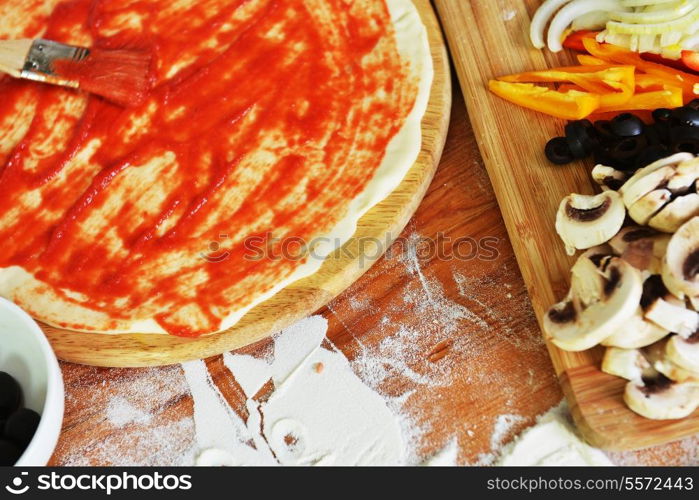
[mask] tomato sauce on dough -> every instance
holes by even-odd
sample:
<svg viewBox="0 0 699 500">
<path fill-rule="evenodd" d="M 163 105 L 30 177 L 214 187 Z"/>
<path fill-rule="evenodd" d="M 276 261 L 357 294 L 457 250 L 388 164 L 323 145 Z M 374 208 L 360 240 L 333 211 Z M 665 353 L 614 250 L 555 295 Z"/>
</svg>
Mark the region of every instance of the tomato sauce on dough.
<svg viewBox="0 0 699 500">
<path fill-rule="evenodd" d="M 178 336 L 196 336 L 218 330 L 224 317 L 267 292 L 303 264 L 303 258 L 276 258 L 284 241 L 311 241 L 318 235 L 329 234 L 368 185 L 414 105 L 418 86 L 404 57 L 398 52 L 392 20 L 384 0 L 188 0 L 83 0 L 40 2 L 0 0 L 0 8 L 33 9 L 23 35 L 101 48 L 136 48 L 152 51 L 152 88 L 143 105 L 127 109 L 73 90 L 2 78 L 0 85 L 0 269 L 18 265 L 63 301 L 105 314 L 110 321 L 98 324 L 51 317 L 52 324 L 79 330 L 111 330 L 124 322 L 153 318 L 165 331 Z M 36 318 L 45 319 L 30 303 L 22 303 Z M 0 19 L 0 37 L 19 36 L 5 32 Z M 260 259 L 261 248 L 272 250 Z"/>
</svg>

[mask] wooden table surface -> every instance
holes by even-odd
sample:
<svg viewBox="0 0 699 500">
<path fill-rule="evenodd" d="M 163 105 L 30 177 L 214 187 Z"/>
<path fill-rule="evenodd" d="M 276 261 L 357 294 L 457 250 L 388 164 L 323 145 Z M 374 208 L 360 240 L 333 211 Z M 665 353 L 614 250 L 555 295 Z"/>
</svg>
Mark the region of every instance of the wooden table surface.
<svg viewBox="0 0 699 500">
<path fill-rule="evenodd" d="M 444 155 L 428 195 L 389 255 L 319 313 L 329 320 L 328 338 L 352 361 L 353 368 L 368 384 L 387 397 L 401 397 L 401 415 L 410 425 L 412 461 L 418 462 L 440 450 L 454 438 L 459 441 L 459 464 L 490 463 L 498 447 L 535 421 L 536 416 L 558 404 L 562 396 L 528 299 L 496 201 L 471 129 L 462 96 L 455 81 L 451 125 Z M 63 431 L 51 464 L 55 465 L 165 465 L 186 463 L 192 459 L 194 440 L 191 398 L 179 365 L 154 369 L 102 369 L 63 363 L 67 395 Z M 699 465 L 699 436 L 643 451 L 612 454 L 617 464 Z M 236 411 L 244 405 L 244 397 L 218 356 L 207 361 L 208 368 L 221 392 Z M 448 249 L 461 248 L 461 259 L 450 255 L 436 255 L 429 239 Z M 270 340 L 242 350 L 250 355 L 267 349 Z M 493 433 L 496 421 L 509 423 L 505 433 Z M 378 359 L 384 359 L 380 378 L 375 373 Z M 478 251 L 468 252 L 475 241 Z"/>
</svg>

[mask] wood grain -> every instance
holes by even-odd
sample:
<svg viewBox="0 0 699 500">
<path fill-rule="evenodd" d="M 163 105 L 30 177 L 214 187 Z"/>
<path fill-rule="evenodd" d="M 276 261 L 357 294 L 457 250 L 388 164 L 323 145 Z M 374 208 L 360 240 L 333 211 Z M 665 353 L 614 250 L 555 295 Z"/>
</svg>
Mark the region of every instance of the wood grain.
<svg viewBox="0 0 699 500">
<path fill-rule="evenodd" d="M 379 258 L 380 254 L 369 252 L 364 255 L 360 242 L 372 238 L 379 241 L 391 241 L 398 236 L 423 198 L 437 167 L 446 138 L 451 106 L 451 82 L 447 55 L 440 28 L 430 4 L 427 0 L 414 0 L 428 31 L 435 71 L 435 76 L 427 112 L 422 121 L 423 143 L 418 159 L 398 188 L 383 201 L 373 208 L 359 221 L 357 231 L 344 248 L 344 253 L 337 252 L 329 257 L 318 272 L 289 286 L 245 315 L 233 328 L 221 333 L 195 339 L 188 339 L 165 335 L 103 335 L 69 331 L 42 325 L 59 358 L 67 361 L 98 366 L 131 367 L 164 365 L 208 357 L 251 344 L 301 319 L 326 304 L 357 279 Z"/>
<path fill-rule="evenodd" d="M 562 298 L 567 291 L 572 258 L 567 255 L 554 229 L 555 212 L 561 199 L 571 192 L 588 194 L 594 192 L 588 163 L 559 167 L 549 164 L 542 153 L 547 139 L 561 134 L 563 122 L 513 105 L 490 94 L 487 89 L 487 81 L 497 76 L 528 70 L 535 70 L 570 63 L 569 55 L 535 50 L 528 41 L 529 18 L 540 2 L 536 0 L 501 0 L 495 1 L 435 0 L 441 18 L 477 140 L 501 210 L 536 314 L 540 324 L 548 307 Z M 610 384 L 608 376 L 599 370 L 600 349 L 577 353 L 565 352 L 547 342 L 549 352 L 578 425 L 590 442 L 608 449 L 629 449 L 671 441 L 699 431 L 699 411 L 681 423 L 646 420 L 627 409 L 621 400 L 623 384 Z M 609 405 L 599 406 L 600 398 L 610 399 Z"/>
</svg>

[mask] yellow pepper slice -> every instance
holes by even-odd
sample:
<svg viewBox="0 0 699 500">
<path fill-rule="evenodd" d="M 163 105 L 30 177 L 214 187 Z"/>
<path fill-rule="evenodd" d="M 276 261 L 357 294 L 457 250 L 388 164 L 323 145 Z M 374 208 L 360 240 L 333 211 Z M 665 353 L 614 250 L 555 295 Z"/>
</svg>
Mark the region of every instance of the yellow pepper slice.
<svg viewBox="0 0 699 500">
<path fill-rule="evenodd" d="M 635 87 L 635 68 L 631 66 L 615 66 L 606 64 L 604 65 L 590 65 L 563 67 L 550 70 L 527 72 L 500 77 L 499 80 L 509 82 L 570 82 L 587 91 L 599 95 L 601 106 L 618 106 L 629 100 L 633 94 Z"/>
<path fill-rule="evenodd" d="M 595 111 L 596 113 L 629 111 L 652 110 L 659 108 L 675 108 L 683 106 L 683 93 L 681 88 L 677 87 L 670 87 L 664 90 L 637 93 L 628 101 L 622 105 L 610 106 L 601 107 Z"/>
<path fill-rule="evenodd" d="M 583 119 L 600 106 L 600 99 L 598 95 L 591 93 L 572 90 L 561 92 L 529 83 L 521 83 L 492 80 L 489 83 L 489 88 L 492 92 L 500 97 L 523 107 L 548 114 L 562 119 L 573 120 Z"/>
</svg>

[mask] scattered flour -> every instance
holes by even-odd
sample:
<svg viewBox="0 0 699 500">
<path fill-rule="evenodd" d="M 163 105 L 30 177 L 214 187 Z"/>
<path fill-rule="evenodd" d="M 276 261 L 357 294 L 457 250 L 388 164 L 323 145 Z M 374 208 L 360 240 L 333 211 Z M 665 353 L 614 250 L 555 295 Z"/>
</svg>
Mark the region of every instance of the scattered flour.
<svg viewBox="0 0 699 500">
<path fill-rule="evenodd" d="M 197 443 L 199 448 L 198 464 L 207 465 L 395 465 L 404 463 L 403 442 L 398 421 L 383 399 L 360 380 L 351 369 L 348 361 L 342 353 L 321 346 L 327 330 L 327 320 L 317 316 L 302 321 L 277 335 L 274 340 L 274 360 L 270 362 L 249 357 L 231 356 L 224 361 L 246 393 L 249 416 L 246 423 L 231 410 L 213 382 L 202 360 L 186 363 L 183 367 L 192 392 Z M 265 402 L 255 401 L 252 397 L 271 377 L 275 389 Z"/>
<path fill-rule="evenodd" d="M 106 411 L 107 417 L 111 424 L 118 428 L 121 428 L 128 424 L 136 423 L 137 424 L 146 425 L 150 423 L 152 419 L 152 415 L 136 407 L 122 396 L 116 396 L 110 400 Z"/>
<path fill-rule="evenodd" d="M 568 406 L 563 402 L 537 419 L 536 425 L 526 430 L 511 443 L 500 451 L 500 457 L 497 464 L 504 466 L 609 466 L 613 464 L 603 452 L 588 445 L 580 438 L 568 415 Z"/>
</svg>

